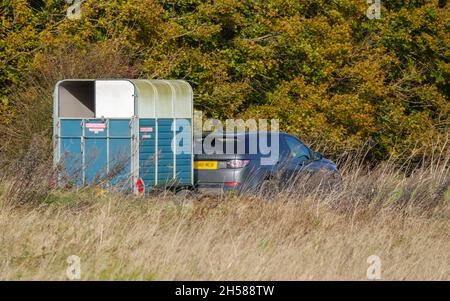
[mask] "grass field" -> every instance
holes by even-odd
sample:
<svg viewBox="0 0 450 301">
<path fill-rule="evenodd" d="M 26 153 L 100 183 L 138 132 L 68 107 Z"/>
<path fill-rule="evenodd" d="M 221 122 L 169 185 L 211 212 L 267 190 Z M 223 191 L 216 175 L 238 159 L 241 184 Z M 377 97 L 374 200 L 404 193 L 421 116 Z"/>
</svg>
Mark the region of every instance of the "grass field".
<svg viewBox="0 0 450 301">
<path fill-rule="evenodd" d="M 0 279 L 66 279 L 67 257 L 74 254 L 81 259 L 81 279 L 182 280 L 268 280 L 351 279 L 364 280 L 369 266 L 367 259 L 370 255 L 377 255 L 381 260 L 381 278 L 385 280 L 406 279 L 450 280 L 450 174 L 448 159 L 444 157 L 405 173 L 388 163 L 369 169 L 353 162 L 342 166 L 343 184 L 331 191 L 312 190 L 308 193 L 301 187 L 292 187 L 273 196 L 256 195 L 198 198 L 191 202 L 180 202 L 169 193 L 152 197 L 140 198 L 107 192 L 91 187 L 78 191 L 49 189 L 44 174 L 47 169 L 36 162 L 13 174 L 5 172 L 1 179 L 0 212 Z"/>
</svg>

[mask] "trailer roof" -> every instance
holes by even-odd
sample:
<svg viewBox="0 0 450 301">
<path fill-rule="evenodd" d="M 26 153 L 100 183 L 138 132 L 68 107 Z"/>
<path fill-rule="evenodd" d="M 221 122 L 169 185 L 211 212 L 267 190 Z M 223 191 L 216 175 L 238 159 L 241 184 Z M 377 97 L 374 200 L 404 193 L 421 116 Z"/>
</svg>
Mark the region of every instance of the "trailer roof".
<svg viewBox="0 0 450 301">
<path fill-rule="evenodd" d="M 193 110 L 193 92 L 191 86 L 186 81 L 180 80 L 156 80 L 134 79 L 68 79 L 58 82 L 55 88 L 54 102 L 55 104 L 55 117 L 82 118 L 102 117 L 109 118 L 119 118 L 136 116 L 143 118 L 192 118 Z"/>
<path fill-rule="evenodd" d="M 140 117 L 155 118 L 191 118 L 193 110 L 193 92 L 191 86 L 186 81 L 180 80 L 146 80 L 138 79 L 130 81 L 135 84 L 138 100 L 138 114 Z"/>
</svg>

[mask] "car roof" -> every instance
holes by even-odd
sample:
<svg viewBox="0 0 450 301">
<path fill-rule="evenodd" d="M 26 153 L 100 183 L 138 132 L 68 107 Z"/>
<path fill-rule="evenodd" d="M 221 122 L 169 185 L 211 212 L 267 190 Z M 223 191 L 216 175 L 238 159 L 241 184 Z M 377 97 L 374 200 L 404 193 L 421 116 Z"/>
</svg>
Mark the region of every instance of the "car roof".
<svg viewBox="0 0 450 301">
<path fill-rule="evenodd" d="M 203 138 L 210 135 L 220 137 L 241 137 L 254 135 L 267 134 L 271 135 L 273 134 L 286 135 L 290 136 L 292 135 L 282 132 L 260 131 L 240 132 L 222 132 L 217 131 L 213 132 L 203 132 L 202 135 Z"/>
</svg>

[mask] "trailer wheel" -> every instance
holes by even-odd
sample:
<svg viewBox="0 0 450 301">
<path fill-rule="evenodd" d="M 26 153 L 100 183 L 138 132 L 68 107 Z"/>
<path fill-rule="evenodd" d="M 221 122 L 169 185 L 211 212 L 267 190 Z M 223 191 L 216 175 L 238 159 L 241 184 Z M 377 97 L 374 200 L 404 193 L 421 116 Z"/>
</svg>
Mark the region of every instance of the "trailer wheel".
<svg viewBox="0 0 450 301">
<path fill-rule="evenodd" d="M 175 200 L 178 204 L 183 205 L 192 205 L 195 200 L 196 200 L 196 196 L 194 192 L 192 190 L 186 189 L 181 189 L 175 193 Z"/>
</svg>

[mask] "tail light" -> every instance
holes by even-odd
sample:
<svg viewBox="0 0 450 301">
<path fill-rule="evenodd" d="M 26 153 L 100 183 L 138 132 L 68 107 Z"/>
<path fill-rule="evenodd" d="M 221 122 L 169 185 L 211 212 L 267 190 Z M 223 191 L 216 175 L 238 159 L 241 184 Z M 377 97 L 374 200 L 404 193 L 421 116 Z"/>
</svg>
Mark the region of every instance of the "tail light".
<svg viewBox="0 0 450 301">
<path fill-rule="evenodd" d="M 224 182 L 224 185 L 227 186 L 237 186 L 241 184 L 240 182 Z"/>
<path fill-rule="evenodd" d="M 229 160 L 231 161 L 227 161 L 227 168 L 235 169 L 242 168 L 246 166 L 250 163 L 250 160 Z"/>
</svg>

